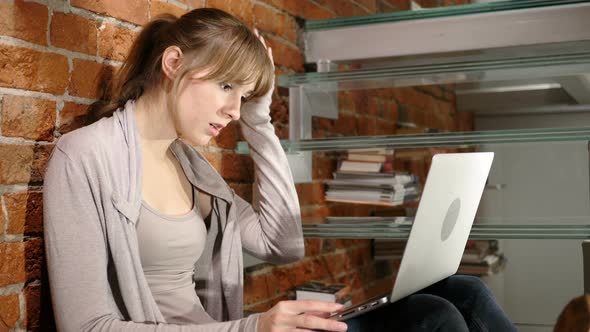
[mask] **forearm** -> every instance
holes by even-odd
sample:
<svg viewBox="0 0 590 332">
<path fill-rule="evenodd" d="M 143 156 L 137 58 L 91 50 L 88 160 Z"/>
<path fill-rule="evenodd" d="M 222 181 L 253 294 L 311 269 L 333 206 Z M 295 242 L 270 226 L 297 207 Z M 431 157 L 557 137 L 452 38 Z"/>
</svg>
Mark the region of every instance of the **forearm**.
<svg viewBox="0 0 590 332">
<path fill-rule="evenodd" d="M 290 168 L 284 151 L 274 131 L 269 112 L 270 96 L 265 96 L 256 103 L 249 104 L 242 112 L 241 126 L 243 135 L 249 145 L 250 153 L 255 166 L 254 200 L 253 204 L 258 218 L 253 218 L 247 215 L 242 215 L 241 220 L 254 220 L 258 222 L 246 222 L 247 226 L 243 228 L 243 239 L 245 243 L 245 249 L 257 256 L 263 255 L 262 259 L 271 260 L 280 256 L 287 261 L 292 261 L 303 257 L 303 243 L 299 203 Z M 243 214 L 249 209 L 242 209 Z"/>
</svg>

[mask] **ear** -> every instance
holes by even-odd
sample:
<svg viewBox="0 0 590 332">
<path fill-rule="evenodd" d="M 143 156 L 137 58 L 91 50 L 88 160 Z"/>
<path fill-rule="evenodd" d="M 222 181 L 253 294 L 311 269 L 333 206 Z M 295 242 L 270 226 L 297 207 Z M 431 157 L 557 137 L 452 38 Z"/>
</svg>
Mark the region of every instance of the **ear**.
<svg viewBox="0 0 590 332">
<path fill-rule="evenodd" d="M 175 76 L 176 70 L 180 67 L 182 60 L 183 55 L 182 51 L 179 47 L 175 46 L 168 46 L 164 51 L 162 57 L 162 71 L 168 79 L 173 80 Z"/>
</svg>

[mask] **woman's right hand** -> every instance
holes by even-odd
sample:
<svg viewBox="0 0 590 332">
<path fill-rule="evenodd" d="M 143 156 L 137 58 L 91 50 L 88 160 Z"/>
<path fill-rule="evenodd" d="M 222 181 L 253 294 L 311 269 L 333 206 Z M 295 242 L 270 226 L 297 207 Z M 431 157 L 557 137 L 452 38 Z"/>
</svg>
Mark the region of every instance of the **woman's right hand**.
<svg viewBox="0 0 590 332">
<path fill-rule="evenodd" d="M 345 323 L 320 317 L 323 313 L 326 317 L 330 313 L 343 309 L 343 305 L 337 303 L 312 300 L 298 300 L 294 301 L 282 301 L 278 303 L 272 308 L 259 317 L 257 332 L 271 332 L 294 331 L 311 331 L 315 330 L 336 331 L 346 331 L 347 327 Z"/>
</svg>

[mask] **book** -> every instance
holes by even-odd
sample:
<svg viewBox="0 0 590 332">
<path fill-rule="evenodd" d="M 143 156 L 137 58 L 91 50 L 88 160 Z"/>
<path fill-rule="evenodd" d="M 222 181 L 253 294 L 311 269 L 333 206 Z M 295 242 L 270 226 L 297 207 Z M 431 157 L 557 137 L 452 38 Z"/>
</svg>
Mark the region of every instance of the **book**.
<svg viewBox="0 0 590 332">
<path fill-rule="evenodd" d="M 361 161 L 357 161 L 343 160 L 340 164 L 339 170 L 344 171 L 367 172 L 371 172 L 375 173 L 381 171 L 383 163 L 379 162 Z"/>
<path fill-rule="evenodd" d="M 503 254 L 496 254 L 487 255 L 482 259 L 478 262 L 474 263 L 461 263 L 457 273 L 462 274 L 475 275 L 479 276 L 492 275 L 499 272 L 503 270 L 507 261 Z"/>
<path fill-rule="evenodd" d="M 350 153 L 350 151 L 347 155 L 347 159 L 345 160 L 352 161 L 359 161 L 376 162 L 383 163 L 387 161 L 388 157 L 389 156 L 378 154 L 364 154 Z"/>
<path fill-rule="evenodd" d="M 364 224 L 362 225 L 371 224 L 379 224 L 402 225 L 411 225 L 414 219 L 410 217 L 401 216 L 397 217 L 372 217 L 340 216 L 330 216 L 325 218 L 325 222 L 329 224 Z"/>
<path fill-rule="evenodd" d="M 340 303 L 350 307 L 351 303 L 351 286 L 344 284 L 329 284 L 317 281 L 311 281 L 295 287 L 295 299 L 300 300 L 308 299 Z"/>
</svg>

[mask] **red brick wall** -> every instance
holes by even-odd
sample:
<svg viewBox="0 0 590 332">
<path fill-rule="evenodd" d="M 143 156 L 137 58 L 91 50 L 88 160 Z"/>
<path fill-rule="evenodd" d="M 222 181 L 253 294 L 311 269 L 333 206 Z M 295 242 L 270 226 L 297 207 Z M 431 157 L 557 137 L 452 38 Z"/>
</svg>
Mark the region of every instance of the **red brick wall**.
<svg viewBox="0 0 590 332">
<path fill-rule="evenodd" d="M 0 1 L 0 329 L 50 330 L 52 323 L 43 253 L 42 224 L 42 194 L 43 176 L 48 156 L 60 135 L 80 127 L 87 107 L 99 96 L 104 83 L 121 63 L 140 26 L 159 13 L 171 12 L 179 15 L 188 10 L 205 6 L 217 7 L 228 11 L 260 29 L 273 49 L 278 74 L 303 71 L 303 56 L 298 43 L 299 29 L 295 18 L 320 19 L 408 9 L 409 3 L 405 0 L 150 0 L 106 1 L 83 0 L 29 1 Z M 355 288 L 355 300 L 390 286 L 386 276 L 392 274 L 392 265 L 374 264 L 370 257 L 369 240 L 308 240 L 305 260 L 285 266 L 259 266 L 248 273 L 246 279 L 245 301 L 249 309 L 265 309 L 285 296 L 292 286 L 310 279 L 319 279 L 350 282 Z M 315 119 L 315 136 L 339 135 L 346 128 L 355 128 L 355 134 L 389 133 L 397 118 L 395 113 L 402 107 L 420 125 L 452 130 L 457 122 L 452 89 L 404 89 L 374 93 L 341 93 L 341 119 L 334 121 Z M 203 152 L 235 190 L 246 199 L 251 199 L 252 162 L 249 157 L 232 153 L 240 134 L 237 126 L 231 126 Z M 314 160 L 314 183 L 298 185 L 304 216 L 316 216 L 370 213 L 373 207 L 324 203 L 322 179 L 328 178 L 335 165 L 333 156 L 317 154 Z M 282 138 L 288 137 L 288 117 L 287 90 L 277 89 L 271 111 L 277 134 Z M 425 6 L 449 5 L 454 1 L 424 1 L 418 1 Z M 414 161 L 399 166 L 424 169 L 423 161 Z M 359 105 L 369 105 L 368 111 L 361 111 Z"/>
</svg>

